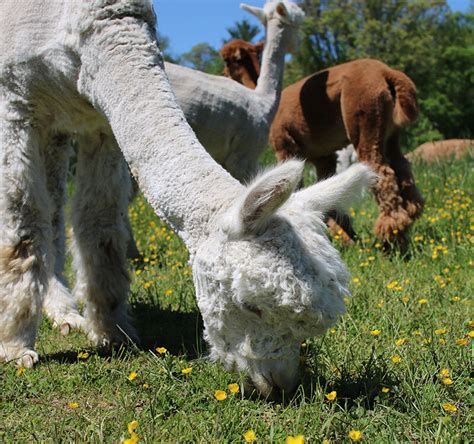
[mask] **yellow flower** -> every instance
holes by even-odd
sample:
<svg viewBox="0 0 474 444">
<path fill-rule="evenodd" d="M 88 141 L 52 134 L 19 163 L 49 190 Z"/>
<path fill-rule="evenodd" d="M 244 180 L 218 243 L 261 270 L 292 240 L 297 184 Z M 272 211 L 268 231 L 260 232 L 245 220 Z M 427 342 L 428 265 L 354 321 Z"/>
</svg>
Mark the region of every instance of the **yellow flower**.
<svg viewBox="0 0 474 444">
<path fill-rule="evenodd" d="M 352 280 L 352 281 L 354 284 L 358 284 L 360 283 L 360 279 L 356 277 L 355 276 Z"/>
<path fill-rule="evenodd" d="M 458 302 L 462 299 L 460 297 L 456 296 L 452 298 L 452 301 L 454 302 Z"/>
<path fill-rule="evenodd" d="M 415 330 L 414 332 L 413 330 L 413 335 L 416 336 L 421 336 L 422 334 L 423 333 L 419 330 Z"/>
<path fill-rule="evenodd" d="M 398 286 L 398 282 L 397 281 L 393 281 L 386 285 L 387 289 L 393 289 Z"/>
<path fill-rule="evenodd" d="M 445 328 L 442 328 L 435 330 L 435 334 L 438 335 L 446 334 L 448 331 L 449 330 Z"/>
<path fill-rule="evenodd" d="M 467 322 L 467 326 L 473 328 L 474 326 L 474 320 L 471 320 Z"/>
<path fill-rule="evenodd" d="M 123 443 L 124 444 L 137 444 L 139 440 L 139 436 L 137 433 L 133 432 L 132 431 L 130 438 L 124 440 Z"/>
<path fill-rule="evenodd" d="M 89 356 L 89 353 L 87 352 L 82 352 L 82 351 L 77 354 L 77 358 L 80 359 L 86 360 Z"/>
<path fill-rule="evenodd" d="M 457 407 L 454 405 L 450 403 L 444 403 L 443 402 L 442 407 L 446 412 L 455 412 L 457 411 Z"/>
<path fill-rule="evenodd" d="M 382 387 L 381 391 L 383 392 L 381 393 L 388 393 L 390 392 L 390 388 L 386 387 Z"/>
<path fill-rule="evenodd" d="M 138 427 L 138 421 L 135 420 L 128 423 L 127 428 L 129 434 L 132 434 Z"/>
<path fill-rule="evenodd" d="M 254 431 L 250 429 L 251 430 L 249 430 L 243 434 L 244 440 L 248 443 L 250 443 L 256 440 L 256 435 Z"/>
<path fill-rule="evenodd" d="M 468 335 L 470 338 L 474 338 L 474 331 L 470 331 L 469 330 Z"/>
<path fill-rule="evenodd" d="M 144 288 L 146 289 L 150 288 L 152 284 L 150 283 L 152 282 L 145 282 L 143 285 Z"/>
<path fill-rule="evenodd" d="M 395 341 L 395 344 L 398 348 L 399 347 L 405 344 L 406 343 L 406 339 L 404 338 L 400 338 Z"/>
<path fill-rule="evenodd" d="M 68 405 L 69 408 L 72 409 L 77 409 L 79 406 L 80 405 L 76 402 L 69 402 Z"/>
<path fill-rule="evenodd" d="M 226 399 L 227 398 L 227 394 L 223 391 L 221 390 L 217 390 L 216 392 L 215 390 L 214 396 L 218 401 L 222 401 Z"/>
<path fill-rule="evenodd" d="M 401 362 L 402 358 L 398 355 L 394 355 L 391 357 L 391 361 L 395 364 L 397 364 Z"/>
<path fill-rule="evenodd" d="M 25 372 L 26 371 L 25 367 L 19 367 L 16 371 L 16 375 L 18 376 L 22 376 Z"/>
<path fill-rule="evenodd" d="M 228 388 L 230 392 L 235 394 L 239 392 L 239 385 L 235 383 L 230 383 L 232 384 L 228 384 Z"/>
<path fill-rule="evenodd" d="M 173 290 L 171 289 L 167 289 L 165 292 L 165 296 L 171 296 L 173 292 Z"/>
<path fill-rule="evenodd" d="M 132 381 L 136 379 L 137 375 L 138 375 L 136 371 L 132 371 L 128 376 L 129 377 L 127 377 L 129 381 Z"/>
<path fill-rule="evenodd" d="M 381 330 L 375 329 L 373 330 L 371 330 L 370 333 L 371 335 L 376 336 L 380 335 L 381 334 Z"/>
<path fill-rule="evenodd" d="M 335 400 L 337 396 L 337 392 L 336 391 L 332 391 L 325 395 L 325 396 L 328 401 L 333 401 Z"/>
<path fill-rule="evenodd" d="M 408 303 L 410 298 L 408 297 L 410 296 L 403 296 L 401 299 L 404 304 L 407 304 Z"/>
<path fill-rule="evenodd" d="M 444 378 L 445 378 L 449 377 L 450 373 L 449 369 L 445 368 L 444 368 L 440 370 L 439 377 Z"/>
<path fill-rule="evenodd" d="M 143 386 L 144 389 L 148 389 L 150 387 L 148 383 L 144 383 Z"/>
<path fill-rule="evenodd" d="M 464 346 L 468 344 L 469 342 L 470 341 L 466 338 L 459 338 L 461 339 L 456 339 L 456 341 L 455 341 L 457 345 Z"/>
<path fill-rule="evenodd" d="M 285 444 L 304 444 L 305 440 L 303 435 L 297 435 L 295 436 L 288 436 L 286 437 Z"/>
<path fill-rule="evenodd" d="M 185 368 L 181 370 L 182 375 L 183 374 L 187 374 L 191 373 L 192 369 L 191 367 L 187 367 L 189 368 Z"/>
<path fill-rule="evenodd" d="M 453 384 L 452 378 L 451 380 L 449 377 L 446 377 L 442 379 L 442 383 L 445 385 L 449 385 L 448 386 Z"/>
<path fill-rule="evenodd" d="M 167 353 L 167 349 L 164 347 L 158 347 L 155 349 L 157 353 L 162 354 L 163 354 Z"/>
<path fill-rule="evenodd" d="M 418 303 L 419 305 L 423 305 L 428 304 L 428 300 L 424 298 L 420 299 L 419 298 Z"/>
<path fill-rule="evenodd" d="M 361 431 L 357 430 L 351 430 L 348 434 L 348 438 L 349 436 L 350 440 L 356 442 L 361 440 L 363 436 L 363 434 Z"/>
</svg>

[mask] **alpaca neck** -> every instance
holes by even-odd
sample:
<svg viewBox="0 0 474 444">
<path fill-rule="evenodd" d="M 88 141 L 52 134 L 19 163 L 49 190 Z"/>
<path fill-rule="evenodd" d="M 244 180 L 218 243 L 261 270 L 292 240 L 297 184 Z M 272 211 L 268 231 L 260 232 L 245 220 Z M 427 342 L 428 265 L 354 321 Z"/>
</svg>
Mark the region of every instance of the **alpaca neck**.
<svg viewBox="0 0 474 444">
<path fill-rule="evenodd" d="M 164 71 L 160 54 L 151 34 L 144 34 L 140 28 L 128 26 L 114 31 L 109 40 L 105 35 L 91 41 L 82 49 L 84 62 L 80 80 L 80 89 L 91 101 L 95 107 L 105 115 L 128 164 L 146 198 L 158 215 L 166 220 L 185 242 L 192 255 L 202 240 L 207 237 L 210 217 L 223 207 L 227 206 L 241 191 L 243 186 L 212 160 L 198 141 L 177 104 Z M 118 38 L 130 43 L 125 49 L 115 44 Z"/>
<path fill-rule="evenodd" d="M 272 97 L 272 107 L 276 111 L 282 88 L 284 67 L 285 47 L 285 32 L 287 32 L 284 27 L 279 27 L 277 19 L 273 19 L 268 22 L 266 29 L 266 36 L 264 50 L 262 56 L 262 60 L 260 74 L 255 91 L 260 94 Z"/>
</svg>

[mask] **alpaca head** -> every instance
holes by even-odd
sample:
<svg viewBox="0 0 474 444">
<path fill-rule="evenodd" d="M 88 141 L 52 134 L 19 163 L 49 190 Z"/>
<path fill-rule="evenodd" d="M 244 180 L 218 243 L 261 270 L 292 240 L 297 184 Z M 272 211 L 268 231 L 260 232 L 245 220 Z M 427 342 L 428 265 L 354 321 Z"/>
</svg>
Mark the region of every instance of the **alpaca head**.
<svg viewBox="0 0 474 444">
<path fill-rule="evenodd" d="M 304 13 L 299 6 L 288 0 L 268 0 L 265 4 L 263 8 L 254 7 L 246 4 L 241 4 L 240 7 L 250 13 L 256 16 L 265 28 L 267 28 L 270 22 L 274 21 L 285 31 L 284 38 L 285 51 L 293 51 L 297 49 L 298 45 L 298 29 L 304 18 Z"/>
<path fill-rule="evenodd" d="M 264 395 L 277 395 L 280 391 L 291 392 L 298 382 L 299 352 L 301 340 L 322 333 L 344 312 L 343 298 L 347 293 L 348 273 L 339 255 L 326 237 L 322 212 L 351 202 L 371 182 L 372 174 L 368 167 L 358 164 L 340 175 L 298 192 L 293 192 L 301 178 L 303 163 L 299 161 L 290 161 L 258 177 L 232 205 L 212 223 L 213 229 L 210 235 L 197 249 L 193 264 L 193 272 L 197 293 L 197 300 L 205 324 L 205 337 L 211 347 L 211 357 L 223 363 L 226 368 L 246 372 L 253 386 Z"/>
</svg>

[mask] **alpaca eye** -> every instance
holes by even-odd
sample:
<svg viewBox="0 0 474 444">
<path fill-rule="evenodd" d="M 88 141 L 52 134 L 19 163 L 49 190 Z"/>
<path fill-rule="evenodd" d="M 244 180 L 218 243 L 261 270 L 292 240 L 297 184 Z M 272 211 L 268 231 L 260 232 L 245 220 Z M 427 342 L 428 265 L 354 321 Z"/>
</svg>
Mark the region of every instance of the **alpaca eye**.
<svg viewBox="0 0 474 444">
<path fill-rule="evenodd" d="M 262 311 L 255 306 L 245 303 L 243 303 L 242 306 L 245 310 L 249 311 L 255 314 L 260 318 L 262 317 Z"/>
</svg>

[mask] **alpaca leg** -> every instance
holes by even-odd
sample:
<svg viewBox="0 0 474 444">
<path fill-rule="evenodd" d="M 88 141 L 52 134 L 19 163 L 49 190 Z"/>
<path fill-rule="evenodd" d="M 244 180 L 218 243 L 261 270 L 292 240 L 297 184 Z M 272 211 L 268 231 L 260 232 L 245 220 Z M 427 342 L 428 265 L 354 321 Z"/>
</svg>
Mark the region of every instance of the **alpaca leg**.
<svg viewBox="0 0 474 444">
<path fill-rule="evenodd" d="M 67 136 L 59 134 L 53 137 L 51 142 L 45 150 L 45 160 L 47 176 L 47 186 L 53 207 L 52 219 L 53 241 L 52 245 L 54 261 L 54 272 L 51 276 L 44 302 L 44 310 L 55 326 L 59 326 L 63 334 L 68 333 L 70 328 L 76 328 L 85 329 L 85 320 L 79 313 L 74 300 L 67 287 L 67 283 L 63 275 L 65 258 L 65 237 L 64 206 L 66 198 L 67 178 L 70 150 L 70 141 Z"/>
<path fill-rule="evenodd" d="M 129 280 L 126 268 L 126 247 L 128 236 L 124 222 L 124 215 L 127 210 L 130 184 L 130 180 L 126 165 L 113 137 L 105 134 L 94 134 L 82 141 L 79 148 L 76 177 L 77 188 L 73 206 L 73 224 L 75 243 L 74 248 L 75 264 L 78 268 L 77 278 L 79 291 L 83 291 L 87 301 L 85 313 L 88 324 L 90 338 L 99 345 L 111 345 L 125 341 L 124 333 L 136 339 L 135 331 L 131 326 L 128 313 L 127 297 L 129 289 Z"/>
<path fill-rule="evenodd" d="M 391 167 L 394 171 L 403 201 L 403 207 L 406 211 L 412 220 L 417 219 L 422 213 L 424 206 L 424 200 L 420 192 L 416 186 L 414 178 L 411 169 L 410 163 L 403 155 L 400 149 L 399 136 L 398 132 L 395 132 L 389 139 L 386 144 L 385 154 Z"/>
<path fill-rule="evenodd" d="M 2 101 L 0 108 L 0 289 L 0 361 L 16 360 L 18 365 L 30 367 L 39 359 L 34 347 L 43 301 L 51 271 L 50 247 L 51 243 L 51 205 L 46 186 L 45 173 L 41 150 L 45 138 L 38 129 L 39 124 L 32 125 L 28 107 L 21 98 L 10 102 Z"/>
<path fill-rule="evenodd" d="M 352 226 L 350 218 L 347 214 L 339 210 L 332 210 L 327 215 L 326 223 L 328 226 L 329 230 L 333 236 L 339 235 L 344 243 L 349 244 L 355 240 L 357 236 Z M 334 175 L 336 171 L 337 161 L 337 157 L 336 152 L 328 156 L 322 157 L 312 160 L 312 162 L 315 166 L 318 180 L 322 180 Z"/>
</svg>

